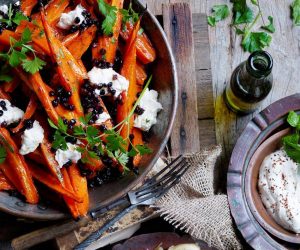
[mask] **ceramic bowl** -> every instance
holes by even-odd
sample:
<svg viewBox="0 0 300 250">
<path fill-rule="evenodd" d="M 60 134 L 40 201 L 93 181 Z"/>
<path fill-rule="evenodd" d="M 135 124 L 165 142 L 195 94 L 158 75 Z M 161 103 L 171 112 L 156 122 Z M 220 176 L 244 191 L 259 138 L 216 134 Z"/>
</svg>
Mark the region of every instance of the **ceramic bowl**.
<svg viewBox="0 0 300 250">
<path fill-rule="evenodd" d="M 265 157 L 280 148 L 282 138 L 286 135 L 290 133 L 290 129 L 285 129 L 278 132 L 271 136 L 262 143 L 257 149 L 253 155 L 249 163 L 247 171 L 245 177 L 245 191 L 246 199 L 248 203 L 250 209 L 255 218 L 265 230 L 280 239 L 292 243 L 300 243 L 300 236 L 292 232 L 287 230 L 278 224 L 276 222 L 268 213 L 264 206 L 260 197 L 257 184 L 258 180 L 260 167 Z"/>
<path fill-rule="evenodd" d="M 124 195 L 135 186 L 142 181 L 155 163 L 165 147 L 167 143 L 172 127 L 175 116 L 177 105 L 177 77 L 174 57 L 164 32 L 158 21 L 146 8 L 140 1 L 133 1 L 133 7 L 136 12 L 140 13 L 144 12 L 142 20 L 142 26 L 153 44 L 157 52 L 157 59 L 151 66 L 151 70 L 153 77 L 151 87 L 159 92 L 159 100 L 162 104 L 164 110 L 158 114 L 158 123 L 151 129 L 151 137 L 148 146 L 153 150 L 153 154 L 143 157 L 141 164 L 139 175 L 129 174 L 125 177 L 121 179 L 90 190 L 89 192 L 90 198 L 90 210 L 102 205 L 108 204 Z M 63 219 L 70 217 L 69 213 L 53 206 L 49 206 L 44 204 L 32 205 L 25 203 L 17 197 L 10 196 L 5 192 L 0 192 L 0 210 L 17 216 L 37 220 L 54 220 Z M 125 0 L 125 6 L 129 6 L 130 0 Z M 6 4 L 14 1 L 5 0 Z"/>
</svg>

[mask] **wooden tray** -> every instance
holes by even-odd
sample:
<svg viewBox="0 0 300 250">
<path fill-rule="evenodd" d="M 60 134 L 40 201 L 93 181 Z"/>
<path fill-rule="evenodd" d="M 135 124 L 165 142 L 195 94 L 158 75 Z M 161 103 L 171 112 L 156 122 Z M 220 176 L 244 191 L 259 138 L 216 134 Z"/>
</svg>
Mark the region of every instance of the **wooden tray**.
<svg viewBox="0 0 300 250">
<path fill-rule="evenodd" d="M 278 239 L 267 233 L 257 221 L 251 212 L 245 196 L 245 174 L 247 170 L 249 162 L 255 151 L 262 142 L 272 134 L 273 134 L 283 127 L 287 127 L 286 116 L 290 110 L 300 111 L 300 93 L 284 98 L 272 104 L 261 112 L 250 121 L 238 140 L 231 157 L 227 178 L 227 190 L 229 203 L 232 215 L 240 232 L 241 232 L 246 241 L 255 249 L 299 249 L 299 245 L 288 243 Z"/>
</svg>

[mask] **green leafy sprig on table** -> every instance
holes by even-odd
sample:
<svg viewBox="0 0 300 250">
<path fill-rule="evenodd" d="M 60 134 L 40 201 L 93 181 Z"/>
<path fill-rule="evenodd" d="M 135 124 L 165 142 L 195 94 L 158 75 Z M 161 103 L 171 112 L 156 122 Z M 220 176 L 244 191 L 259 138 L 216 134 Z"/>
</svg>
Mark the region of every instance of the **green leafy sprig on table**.
<svg viewBox="0 0 300 250">
<path fill-rule="evenodd" d="M 7 16 L 9 17 L 7 18 L 2 18 L 0 19 L 0 23 L 6 23 L 8 27 L 13 27 L 13 25 L 19 25 L 22 20 L 28 20 L 28 17 L 26 16 L 21 12 L 15 12 L 12 7 L 12 4 L 9 4 Z"/>
<path fill-rule="evenodd" d="M 212 15 L 207 18 L 209 25 L 214 27 L 216 24 L 218 22 L 228 17 L 230 13 L 228 6 L 225 4 L 223 5 L 216 5 L 212 7 Z"/>
<path fill-rule="evenodd" d="M 292 111 L 290 111 L 287 120 L 288 124 L 294 129 L 292 134 L 285 136 L 282 140 L 284 149 L 288 156 L 295 161 L 295 162 L 300 163 L 300 146 L 299 142 L 300 136 L 300 117 L 296 112 Z"/>
<path fill-rule="evenodd" d="M 268 17 L 269 23 L 260 27 L 263 31 L 254 31 L 254 28 L 258 20 L 262 19 L 263 23 L 264 23 L 263 15 L 261 10 L 260 5 L 258 0 L 251 0 L 251 4 L 257 8 L 258 8 L 258 12 L 255 17 L 253 10 L 248 5 L 246 0 L 232 0 L 233 4 L 232 11 L 233 14 L 232 25 L 235 29 L 237 34 L 242 36 L 242 40 L 241 44 L 244 50 L 251 53 L 258 50 L 261 50 L 270 45 L 272 38 L 270 34 L 275 32 L 275 28 L 273 24 L 273 17 L 271 16 Z M 229 14 L 225 16 L 226 11 L 223 10 L 229 9 L 227 5 L 216 5 L 212 8 L 213 10 L 213 15 L 208 17 L 208 24 L 215 27 L 215 23 L 211 21 L 213 18 L 220 21 L 226 18 Z M 216 11 L 216 7 L 219 8 L 219 6 L 222 6 L 223 11 L 220 10 L 219 12 Z"/>
<path fill-rule="evenodd" d="M 74 138 L 82 142 L 85 142 L 85 146 L 79 144 L 76 150 L 83 154 L 82 162 L 87 163 L 89 158 L 98 159 L 102 156 L 106 155 L 109 157 L 114 159 L 123 166 L 124 170 L 128 170 L 127 165 L 129 157 L 133 157 L 138 154 L 143 155 L 152 153 L 152 150 L 145 145 L 133 145 L 130 139 L 129 133 L 125 139 L 120 134 L 120 132 L 124 126 L 129 126 L 129 121 L 133 115 L 135 110 L 151 81 L 152 77 L 150 77 L 139 97 L 128 116 L 121 122 L 111 129 L 106 131 L 100 136 L 98 129 L 88 124 L 91 118 L 91 114 L 88 114 L 84 117 L 80 118 L 81 125 L 75 126 L 70 133 L 66 124 L 64 124 L 63 119 L 59 118 L 57 126 L 49 118 L 48 121 L 50 126 L 55 129 L 54 138 L 51 146 L 55 149 L 67 150 L 68 148 L 67 144 L 68 138 Z M 132 150 L 127 151 L 125 147 L 129 141 Z M 101 141 L 105 136 L 105 144 Z"/>
<path fill-rule="evenodd" d="M 29 43 L 32 41 L 30 29 L 25 28 L 19 41 L 11 37 L 10 38 L 10 50 L 6 53 L 0 53 L 0 58 L 7 62 L 12 67 L 18 67 L 20 64 L 24 70 L 29 73 L 33 74 L 42 69 L 47 63 L 37 57 L 35 51 Z M 4 65 L 1 69 L 1 73 L 5 74 L 0 76 L 0 78 L 7 77 L 5 73 L 7 69 Z M 29 60 L 29 56 L 34 58 Z"/>
<path fill-rule="evenodd" d="M 296 26 L 300 26 L 300 0 L 294 0 L 291 6 L 292 13 L 292 17 L 293 21 Z"/>
</svg>

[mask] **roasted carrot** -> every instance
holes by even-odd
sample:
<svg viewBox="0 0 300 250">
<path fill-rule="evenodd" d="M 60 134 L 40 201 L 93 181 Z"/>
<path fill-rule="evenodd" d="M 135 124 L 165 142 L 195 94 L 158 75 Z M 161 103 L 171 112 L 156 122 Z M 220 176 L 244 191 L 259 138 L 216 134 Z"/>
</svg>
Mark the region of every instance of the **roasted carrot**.
<svg viewBox="0 0 300 250">
<path fill-rule="evenodd" d="M 143 145 L 142 131 L 139 129 L 135 128 L 134 127 L 132 131 L 133 137 L 132 144 L 135 146 L 139 145 Z M 136 155 L 133 159 L 133 165 L 134 167 L 138 167 L 139 164 L 141 160 L 142 156 L 138 154 L 139 155 Z"/>
<path fill-rule="evenodd" d="M 144 65 L 142 65 L 138 62 L 137 61 L 136 68 L 136 80 L 138 85 L 142 86 L 147 78 L 147 74 L 143 66 Z"/>
<path fill-rule="evenodd" d="M 27 158 L 41 165 L 46 166 L 47 164 L 45 160 L 43 155 L 42 155 L 40 147 L 39 149 L 38 147 L 35 151 L 30 153 L 25 156 L 25 158 Z"/>
<path fill-rule="evenodd" d="M 32 176 L 30 172 L 23 156 L 19 154 L 19 150 L 10 135 L 7 129 L 3 128 L 0 128 L 0 134 L 2 141 L 2 145 L 6 148 L 7 157 L 4 164 L 0 164 L 0 167 L 5 176 L 11 181 L 21 194 L 25 195 L 27 202 L 35 205 L 38 201 L 38 194 L 33 182 Z"/>
<path fill-rule="evenodd" d="M 15 188 L 12 184 L 4 175 L 0 170 L 0 191 L 6 190 L 4 191 L 10 190 L 14 190 Z"/>
<path fill-rule="evenodd" d="M 45 185 L 49 188 L 61 195 L 72 199 L 78 202 L 82 202 L 82 198 L 78 195 L 64 187 L 63 186 L 56 178 L 35 164 L 31 162 L 29 165 L 29 168 L 32 174 L 33 178 Z"/>
<path fill-rule="evenodd" d="M 68 35 L 63 38 L 62 43 L 64 46 L 68 48 L 68 46 L 72 43 L 79 37 L 80 33 L 81 32 L 77 31 Z"/>
<path fill-rule="evenodd" d="M 73 112 L 69 112 L 64 109 L 60 106 L 54 108 L 52 104 L 52 100 L 55 98 L 49 96 L 49 92 L 53 91 L 49 86 L 44 83 L 39 73 L 38 72 L 34 74 L 29 74 L 25 73 L 22 69 L 18 68 L 14 68 L 15 71 L 18 75 L 26 84 L 26 85 L 36 93 L 36 95 L 42 104 L 49 117 L 53 122 L 57 124 L 58 120 L 59 117 L 63 117 L 67 119 L 71 119 L 76 118 L 75 114 Z"/>
<path fill-rule="evenodd" d="M 71 42 L 66 46 L 75 59 L 81 59 L 82 56 L 87 50 L 90 46 L 92 42 L 93 41 L 97 31 L 97 27 L 93 25 L 86 29 L 78 36 Z"/>
<path fill-rule="evenodd" d="M 21 7 L 20 5 L 21 11 L 25 14 L 23 15 L 29 16 L 30 16 L 30 15 L 32 11 L 32 10 L 38 2 L 38 0 L 22 0 L 21 3 Z"/>
<path fill-rule="evenodd" d="M 82 200 L 82 202 L 81 203 L 77 203 L 77 207 L 80 215 L 84 216 L 87 214 L 89 207 L 89 197 L 88 192 L 87 181 L 85 177 L 81 176 L 78 166 L 75 164 L 74 164 L 68 168 L 68 172 L 73 188 L 75 192 Z"/>
<path fill-rule="evenodd" d="M 20 79 L 16 77 L 14 77 L 11 81 L 7 82 L 4 82 L 2 86 L 4 91 L 10 93 L 14 91 L 18 86 L 20 82 Z"/>
<path fill-rule="evenodd" d="M 18 126 L 10 130 L 14 133 L 16 133 L 18 132 L 22 129 L 24 125 L 24 121 L 30 119 L 32 117 L 36 110 L 38 105 L 36 96 L 33 92 L 32 95 L 31 94 L 30 99 L 26 109 L 25 113 L 23 117 L 19 123 Z"/>
<path fill-rule="evenodd" d="M 78 208 L 76 204 L 78 203 L 68 197 L 64 196 L 64 200 L 72 215 L 75 219 L 79 217 L 80 214 L 79 213 Z M 64 182 L 64 186 L 69 190 L 71 190 L 73 193 L 74 191 L 68 172 L 66 168 L 62 168 L 62 170 L 61 170 Z"/>
<path fill-rule="evenodd" d="M 143 64 L 147 64 L 153 62 L 156 58 L 156 53 L 149 39 L 145 33 L 144 31 L 142 34 L 138 34 L 137 40 L 136 43 L 137 53 L 137 57 Z M 127 28 L 123 29 L 120 33 L 121 37 L 127 42 L 130 38 L 130 34 L 131 34 L 134 27 L 134 26 L 131 22 L 127 22 L 125 27 Z"/>
<path fill-rule="evenodd" d="M 5 99 L 10 100 L 11 99 L 8 93 L 4 93 L 6 92 L 1 88 L 3 87 L 0 87 L 0 97 L 1 99 Z"/>
<path fill-rule="evenodd" d="M 137 96 L 139 87 L 137 86 L 136 79 L 136 46 L 137 36 L 140 26 L 140 19 L 136 24 L 136 25 L 133 31 L 126 47 L 123 66 L 121 70 L 121 74 L 129 80 L 129 84 L 128 95 L 124 91 L 122 94 L 122 98 L 123 102 L 117 106 L 117 123 L 122 122 L 129 114 L 132 108 Z M 128 136 L 131 132 L 133 127 L 133 118 L 132 116 L 128 123 L 128 127 L 126 123 L 125 123 L 120 133 L 123 138 L 128 138 Z M 127 147 L 127 149 L 129 145 L 129 141 Z"/>
<path fill-rule="evenodd" d="M 105 52 L 105 60 L 110 63 L 114 63 L 117 49 L 118 45 L 118 41 L 122 23 L 122 15 L 118 10 L 117 14 L 117 18 L 113 28 L 113 31 L 112 36 L 108 36 L 104 35 L 103 36 L 99 36 L 95 47 L 92 48 L 92 55 L 93 59 L 102 59 L 103 53 L 104 50 Z M 117 7 L 118 9 L 122 9 L 123 7 L 123 0 L 112 0 L 110 5 Z"/>
<path fill-rule="evenodd" d="M 44 28 L 49 47 L 52 52 L 53 60 L 58 64 L 57 71 L 60 77 L 61 83 L 67 91 L 71 91 L 72 95 L 70 99 L 75 108 L 75 112 L 80 116 L 83 116 L 83 110 L 80 99 L 79 90 L 80 86 L 83 82 L 84 78 L 86 78 L 86 74 L 85 69 L 82 69 L 76 60 L 72 55 L 68 49 L 57 39 L 46 19 L 44 12 L 41 12 L 42 21 Z"/>
</svg>

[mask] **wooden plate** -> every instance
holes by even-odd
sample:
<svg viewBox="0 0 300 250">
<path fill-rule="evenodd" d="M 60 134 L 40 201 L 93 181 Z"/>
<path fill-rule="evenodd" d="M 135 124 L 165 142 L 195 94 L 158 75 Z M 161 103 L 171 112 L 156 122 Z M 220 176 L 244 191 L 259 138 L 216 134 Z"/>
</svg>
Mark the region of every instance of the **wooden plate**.
<svg viewBox="0 0 300 250">
<path fill-rule="evenodd" d="M 289 244 L 270 235 L 266 232 L 256 219 L 252 213 L 246 198 L 245 191 L 246 185 L 245 178 L 249 163 L 253 155 L 261 143 L 265 141 L 269 136 L 287 127 L 286 116 L 290 110 L 300 111 L 300 94 L 296 94 L 282 99 L 270 105 L 251 120 L 239 138 L 233 151 L 230 162 L 227 177 L 227 190 L 229 203 L 232 215 L 240 232 L 241 232 L 246 241 L 255 249 L 286 249 L 285 247 L 293 249 L 299 248 L 299 245 Z"/>
<path fill-rule="evenodd" d="M 153 76 L 151 87 L 159 92 L 159 100 L 162 104 L 164 110 L 158 114 L 158 122 L 151 130 L 152 135 L 148 146 L 153 149 L 153 153 L 144 157 L 141 163 L 140 174 L 137 178 L 134 174 L 130 174 L 120 180 L 95 188 L 90 190 L 90 210 L 98 206 L 107 204 L 119 198 L 124 195 L 135 186 L 142 181 L 155 163 L 165 147 L 171 131 L 177 107 L 178 89 L 177 76 L 174 57 L 164 32 L 157 19 L 148 11 L 144 5 L 138 1 L 133 1 L 133 7 L 136 12 L 140 13 L 144 13 L 142 20 L 142 26 L 153 44 L 157 52 L 157 60 L 151 65 L 151 69 Z M 11 196 L 4 192 L 0 192 L 0 210 L 20 217 L 24 217 L 36 220 L 52 220 L 63 219 L 69 217 L 68 213 L 56 208 L 55 206 L 46 206 L 41 204 L 37 206 L 25 203 L 18 198 Z M 125 6 L 129 6 L 130 0 L 125 0 Z M 8 3 L 13 1 L 6 0 Z"/>
</svg>

